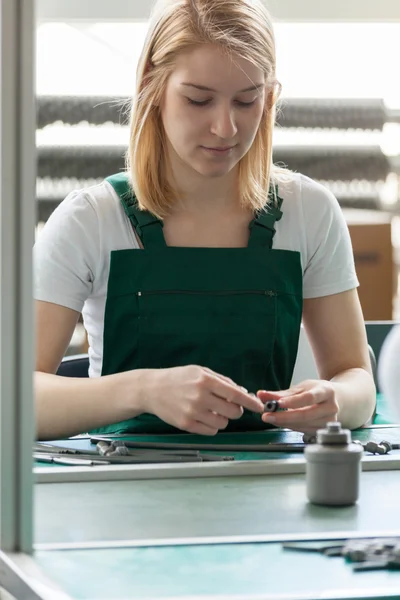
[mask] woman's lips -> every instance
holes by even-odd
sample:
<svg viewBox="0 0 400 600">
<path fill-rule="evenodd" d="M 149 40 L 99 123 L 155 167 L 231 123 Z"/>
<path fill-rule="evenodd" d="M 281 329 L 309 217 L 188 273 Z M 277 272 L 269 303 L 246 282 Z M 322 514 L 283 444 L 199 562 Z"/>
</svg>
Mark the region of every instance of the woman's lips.
<svg viewBox="0 0 400 600">
<path fill-rule="evenodd" d="M 235 146 L 223 147 L 206 147 L 202 146 L 203 149 L 209 153 L 213 154 L 214 155 L 224 155 L 228 154 L 233 150 Z"/>
</svg>

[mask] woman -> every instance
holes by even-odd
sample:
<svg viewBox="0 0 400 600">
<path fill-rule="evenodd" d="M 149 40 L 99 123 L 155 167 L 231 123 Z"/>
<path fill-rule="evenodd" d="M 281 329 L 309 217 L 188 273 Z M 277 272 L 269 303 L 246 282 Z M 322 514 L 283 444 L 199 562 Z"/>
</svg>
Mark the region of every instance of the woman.
<svg viewBox="0 0 400 600">
<path fill-rule="evenodd" d="M 272 424 L 310 433 L 336 418 L 352 429 L 366 423 L 373 413 L 375 396 L 349 235 L 337 202 L 325 188 L 302 175 L 279 169 L 272 164 L 272 137 L 279 86 L 275 76 L 275 45 L 270 19 L 260 0 L 165 0 L 156 6 L 138 67 L 137 90 L 132 107 L 127 172 L 110 177 L 100 185 L 71 193 L 49 219 L 35 247 L 37 318 L 37 437 L 56 438 L 90 430 L 101 432 L 182 430 L 211 436 L 223 429 L 263 429 Z M 90 379 L 65 379 L 55 375 L 81 311 L 89 338 Z M 290 389 L 302 318 L 314 352 L 321 380 L 310 380 Z M 277 399 L 285 411 L 262 414 L 266 400 Z"/>
</svg>

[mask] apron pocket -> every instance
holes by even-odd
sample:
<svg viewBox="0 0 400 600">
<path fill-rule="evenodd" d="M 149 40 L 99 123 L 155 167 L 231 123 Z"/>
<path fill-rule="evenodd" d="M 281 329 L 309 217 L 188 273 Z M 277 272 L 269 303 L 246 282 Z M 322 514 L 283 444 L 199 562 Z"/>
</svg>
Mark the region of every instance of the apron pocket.
<svg viewBox="0 0 400 600">
<path fill-rule="evenodd" d="M 137 355 L 139 368 L 164 368 L 196 364 L 206 367 L 231 378 L 251 391 L 265 387 L 268 368 L 272 356 L 276 334 L 277 292 L 269 291 L 185 292 L 176 291 L 138 292 L 138 336 Z"/>
</svg>

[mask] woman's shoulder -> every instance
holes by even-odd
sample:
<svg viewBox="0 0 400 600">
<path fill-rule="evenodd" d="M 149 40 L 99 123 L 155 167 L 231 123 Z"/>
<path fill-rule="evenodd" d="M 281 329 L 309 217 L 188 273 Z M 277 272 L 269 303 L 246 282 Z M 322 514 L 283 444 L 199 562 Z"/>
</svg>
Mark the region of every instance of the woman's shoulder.
<svg viewBox="0 0 400 600">
<path fill-rule="evenodd" d="M 339 207 L 338 202 L 333 193 L 323 184 L 301 173 L 295 172 L 279 172 L 275 177 L 278 188 L 278 195 L 282 198 L 283 202 L 282 211 L 296 212 L 300 211 L 308 215 L 312 213 L 321 215 L 336 209 Z"/>
<path fill-rule="evenodd" d="M 99 218 L 113 214 L 119 215 L 122 209 L 119 199 L 111 185 L 105 180 L 96 184 L 72 190 L 59 205 L 56 210 L 70 213 L 81 212 Z"/>
<path fill-rule="evenodd" d="M 303 257 L 303 265 L 308 264 L 309 258 L 319 245 L 323 244 L 328 236 L 341 237 L 346 226 L 341 208 L 333 193 L 324 185 L 303 174 L 296 172 L 284 172 L 277 183 L 278 187 L 278 194 L 282 199 L 282 217 L 276 227 L 276 236 L 274 244 L 276 248 L 290 249 L 300 251 Z"/>
<path fill-rule="evenodd" d="M 42 243 L 47 239 L 73 239 L 77 248 L 85 248 L 88 244 L 96 246 L 96 252 L 102 253 L 125 248 L 135 247 L 135 239 L 130 225 L 118 196 L 110 184 L 105 180 L 94 185 L 72 190 L 52 213 L 41 232 L 39 238 Z"/>
</svg>

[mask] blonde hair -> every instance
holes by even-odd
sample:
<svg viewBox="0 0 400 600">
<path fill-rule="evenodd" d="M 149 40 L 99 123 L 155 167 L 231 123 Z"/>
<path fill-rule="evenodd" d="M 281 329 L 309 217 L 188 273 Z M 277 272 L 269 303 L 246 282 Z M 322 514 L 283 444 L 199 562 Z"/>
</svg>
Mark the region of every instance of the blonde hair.
<svg viewBox="0 0 400 600">
<path fill-rule="evenodd" d="M 275 118 L 275 107 L 277 96 L 275 42 L 270 16 L 260 0 L 159 0 L 153 10 L 148 32 L 138 64 L 136 93 L 132 103 L 130 125 L 130 138 L 126 161 L 135 195 L 140 209 L 148 210 L 161 219 L 166 216 L 176 201 L 178 191 L 167 180 L 167 158 L 165 134 L 160 115 L 159 109 L 169 77 L 173 70 L 178 54 L 202 44 L 214 44 L 249 61 L 263 71 L 266 82 L 266 104 L 256 136 L 249 151 L 241 159 L 238 166 L 239 194 L 242 206 L 258 211 L 263 209 L 267 203 L 270 184 L 275 183 L 279 169 L 272 164 L 272 137 Z"/>
</svg>

